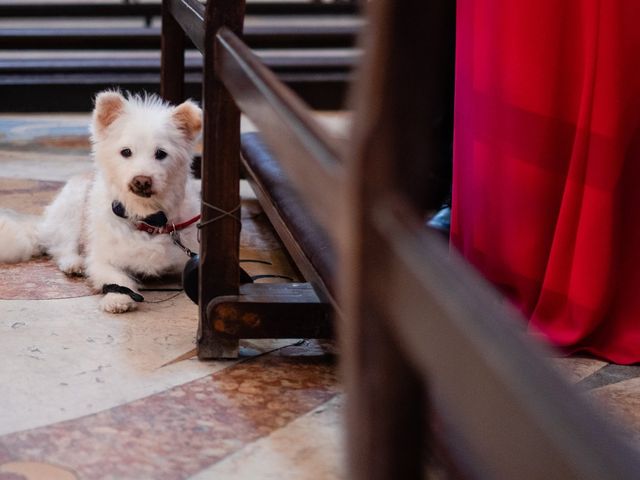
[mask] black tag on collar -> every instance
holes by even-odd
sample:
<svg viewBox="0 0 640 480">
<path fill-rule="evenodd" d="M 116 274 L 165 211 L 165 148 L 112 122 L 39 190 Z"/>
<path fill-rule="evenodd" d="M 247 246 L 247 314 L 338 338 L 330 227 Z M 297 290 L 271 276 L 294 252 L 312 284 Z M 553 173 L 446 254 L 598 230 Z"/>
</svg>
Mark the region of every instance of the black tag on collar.
<svg viewBox="0 0 640 480">
<path fill-rule="evenodd" d="M 162 228 L 166 225 L 168 220 L 164 212 L 160 211 L 146 217 L 142 221 L 145 223 L 154 227 Z"/>
<path fill-rule="evenodd" d="M 158 211 L 142 219 L 142 223 L 143 222 L 153 227 L 161 228 L 166 225 L 168 220 L 164 212 Z M 112 203 L 112 210 L 115 215 L 121 218 L 128 218 L 124 207 L 120 201 L 114 200 Z"/>
</svg>

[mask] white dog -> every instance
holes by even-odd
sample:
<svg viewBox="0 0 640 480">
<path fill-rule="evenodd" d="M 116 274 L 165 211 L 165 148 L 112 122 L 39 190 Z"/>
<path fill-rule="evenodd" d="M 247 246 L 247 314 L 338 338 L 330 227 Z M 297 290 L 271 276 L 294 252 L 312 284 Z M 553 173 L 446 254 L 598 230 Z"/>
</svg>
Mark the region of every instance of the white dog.
<svg viewBox="0 0 640 480">
<path fill-rule="evenodd" d="M 6 212 L 0 213 L 0 263 L 20 262 L 43 252 L 50 254 L 62 271 L 69 275 L 86 274 L 92 286 L 105 294 L 101 301 L 102 310 L 114 313 L 131 311 L 141 299 L 137 279 L 181 271 L 188 257 L 173 241 L 171 233 L 175 228 L 186 247 L 197 251 L 196 223 L 200 207 L 199 192 L 196 181 L 189 176 L 192 150 L 201 129 L 201 110 L 190 101 L 173 108 L 155 96 L 126 96 L 114 91 L 106 91 L 97 95 L 91 126 L 92 141 L 95 170 L 93 174 L 71 178 L 40 219 L 19 216 Z"/>
</svg>

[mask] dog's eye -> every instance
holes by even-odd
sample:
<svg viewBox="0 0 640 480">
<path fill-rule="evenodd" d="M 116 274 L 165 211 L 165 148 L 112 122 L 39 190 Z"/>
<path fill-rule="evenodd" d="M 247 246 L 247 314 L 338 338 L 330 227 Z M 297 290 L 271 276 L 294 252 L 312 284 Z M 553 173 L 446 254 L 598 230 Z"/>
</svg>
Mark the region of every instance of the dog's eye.
<svg viewBox="0 0 640 480">
<path fill-rule="evenodd" d="M 155 153 L 155 159 L 158 160 L 162 160 L 168 156 L 167 152 L 161 149 L 157 149 Z"/>
<path fill-rule="evenodd" d="M 125 148 L 120 151 L 121 156 L 125 158 L 128 158 L 132 156 L 132 152 L 129 148 Z"/>
</svg>

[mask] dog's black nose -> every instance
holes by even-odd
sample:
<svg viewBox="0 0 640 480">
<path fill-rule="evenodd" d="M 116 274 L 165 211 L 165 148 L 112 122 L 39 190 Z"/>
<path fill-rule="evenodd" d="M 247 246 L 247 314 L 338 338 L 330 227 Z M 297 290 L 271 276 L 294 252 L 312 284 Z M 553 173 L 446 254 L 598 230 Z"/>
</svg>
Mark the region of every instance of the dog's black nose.
<svg viewBox="0 0 640 480">
<path fill-rule="evenodd" d="M 129 185 L 130 190 L 134 193 L 138 195 L 146 196 L 150 196 L 152 192 L 152 179 L 147 176 L 135 176 L 131 181 Z"/>
</svg>

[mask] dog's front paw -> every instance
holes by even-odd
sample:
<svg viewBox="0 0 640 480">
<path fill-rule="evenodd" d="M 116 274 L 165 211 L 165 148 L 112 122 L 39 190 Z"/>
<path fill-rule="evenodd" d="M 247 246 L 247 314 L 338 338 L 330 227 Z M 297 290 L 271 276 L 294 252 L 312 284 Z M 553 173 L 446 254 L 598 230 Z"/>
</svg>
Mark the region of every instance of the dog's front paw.
<svg viewBox="0 0 640 480">
<path fill-rule="evenodd" d="M 103 311 L 110 313 L 122 313 L 136 309 L 136 303 L 128 294 L 114 293 L 108 293 L 101 299 L 100 306 Z"/>
<path fill-rule="evenodd" d="M 69 255 L 64 257 L 59 258 L 57 262 L 59 269 L 64 273 L 69 276 L 82 276 L 84 273 L 84 263 L 82 257 L 75 255 Z"/>
</svg>

